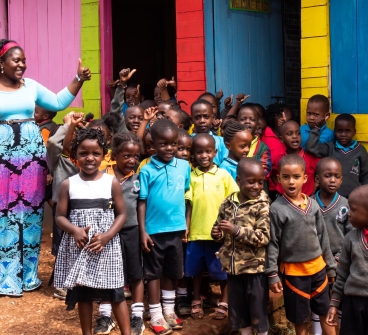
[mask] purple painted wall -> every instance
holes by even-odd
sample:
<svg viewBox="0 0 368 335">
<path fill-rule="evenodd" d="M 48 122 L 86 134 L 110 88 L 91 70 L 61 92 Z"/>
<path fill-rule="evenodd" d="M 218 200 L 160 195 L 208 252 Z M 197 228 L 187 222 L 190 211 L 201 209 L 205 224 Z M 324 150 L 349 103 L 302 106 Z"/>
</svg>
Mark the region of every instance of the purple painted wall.
<svg viewBox="0 0 368 335">
<path fill-rule="evenodd" d="M 6 4 L 7 0 L 0 0 L 0 39 L 5 38 L 7 38 L 8 34 L 7 19 L 7 11 Z"/>
</svg>

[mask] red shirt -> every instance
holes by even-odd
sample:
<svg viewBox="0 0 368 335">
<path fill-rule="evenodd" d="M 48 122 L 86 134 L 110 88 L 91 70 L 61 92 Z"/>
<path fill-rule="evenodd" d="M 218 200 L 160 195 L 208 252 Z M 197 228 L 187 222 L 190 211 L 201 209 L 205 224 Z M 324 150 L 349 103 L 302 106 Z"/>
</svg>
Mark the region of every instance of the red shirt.
<svg viewBox="0 0 368 335">
<path fill-rule="evenodd" d="M 306 164 L 307 182 L 303 185 L 302 189 L 302 193 L 307 194 L 305 195 L 311 196 L 314 192 L 314 176 L 317 164 L 320 159 L 321 158 L 317 158 L 310 154 L 306 152 L 301 148 L 300 149 L 299 156 L 303 158 Z M 275 160 L 275 164 L 273 164 L 272 169 L 271 175 L 277 176 L 278 172 L 278 164 L 282 157 L 286 156 L 286 151 L 278 156 Z M 285 193 L 280 183 L 276 183 L 276 190 L 281 194 Z"/>
<path fill-rule="evenodd" d="M 275 159 L 277 159 L 281 154 L 285 154 L 286 149 L 284 144 L 281 141 L 277 135 L 268 127 L 266 127 L 264 134 L 262 137 L 262 142 L 264 142 L 268 147 L 270 149 L 272 166 L 274 165 Z M 269 185 L 269 190 L 276 190 L 276 186 L 271 179 L 271 178 L 268 179 Z"/>
<path fill-rule="evenodd" d="M 364 233 L 367 244 L 368 242 L 368 231 L 365 227 L 364 229 Z"/>
</svg>

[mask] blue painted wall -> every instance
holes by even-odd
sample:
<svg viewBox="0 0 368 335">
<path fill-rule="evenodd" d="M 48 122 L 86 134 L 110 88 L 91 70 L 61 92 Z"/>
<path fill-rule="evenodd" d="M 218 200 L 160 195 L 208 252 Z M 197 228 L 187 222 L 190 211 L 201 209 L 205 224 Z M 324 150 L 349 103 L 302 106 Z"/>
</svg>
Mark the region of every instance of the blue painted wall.
<svg viewBox="0 0 368 335">
<path fill-rule="evenodd" d="M 223 88 L 224 97 L 234 94 L 243 93 L 252 95 L 248 101 L 257 102 L 265 106 L 276 101 L 271 96 L 284 96 L 284 70 L 282 16 L 282 0 L 271 0 L 271 14 L 232 10 L 229 9 L 229 0 L 204 0 L 205 34 L 206 66 L 206 72 L 207 90 L 213 93 Z"/>
<path fill-rule="evenodd" d="M 367 92 L 368 86 L 368 39 L 367 35 L 368 27 L 368 0 L 332 0 L 330 4 L 331 65 L 332 111 L 336 113 L 368 114 L 368 96 Z"/>
</svg>

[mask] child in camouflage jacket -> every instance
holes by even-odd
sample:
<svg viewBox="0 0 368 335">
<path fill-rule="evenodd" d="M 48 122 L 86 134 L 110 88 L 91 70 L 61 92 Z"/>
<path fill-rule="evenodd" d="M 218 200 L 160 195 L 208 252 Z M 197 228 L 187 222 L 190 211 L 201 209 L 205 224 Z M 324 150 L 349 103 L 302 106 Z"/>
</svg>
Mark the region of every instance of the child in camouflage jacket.
<svg viewBox="0 0 368 335">
<path fill-rule="evenodd" d="M 234 331 L 240 329 L 242 335 L 251 334 L 256 331 L 259 335 L 267 333 L 269 327 L 267 314 L 268 292 L 268 279 L 264 272 L 265 268 L 266 247 L 270 239 L 270 219 L 269 215 L 270 199 L 263 190 L 264 174 L 262 164 L 253 158 L 244 158 L 239 161 L 236 180 L 241 192 L 236 192 L 225 199 L 221 205 L 218 218 L 211 232 L 213 239 L 223 243 L 218 253 L 223 268 L 228 274 L 229 319 L 228 324 L 229 330 Z"/>
</svg>

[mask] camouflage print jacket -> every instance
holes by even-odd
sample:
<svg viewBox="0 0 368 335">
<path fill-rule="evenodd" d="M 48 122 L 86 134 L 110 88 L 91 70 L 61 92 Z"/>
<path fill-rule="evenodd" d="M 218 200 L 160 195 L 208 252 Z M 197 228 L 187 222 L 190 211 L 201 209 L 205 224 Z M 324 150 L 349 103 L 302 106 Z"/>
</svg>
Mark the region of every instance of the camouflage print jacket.
<svg viewBox="0 0 368 335">
<path fill-rule="evenodd" d="M 266 247 L 270 239 L 270 218 L 269 214 L 270 200 L 266 193 L 262 191 L 259 197 L 253 200 L 249 200 L 244 203 L 240 204 L 238 198 L 238 193 L 234 193 L 225 199 L 221 205 L 217 221 L 215 225 L 221 221 L 226 220 L 240 227 L 240 232 L 235 238 L 230 234 L 225 234 L 218 242 L 224 242 L 218 253 L 222 266 L 223 270 L 232 275 L 259 273 L 264 272 L 265 268 Z"/>
</svg>

